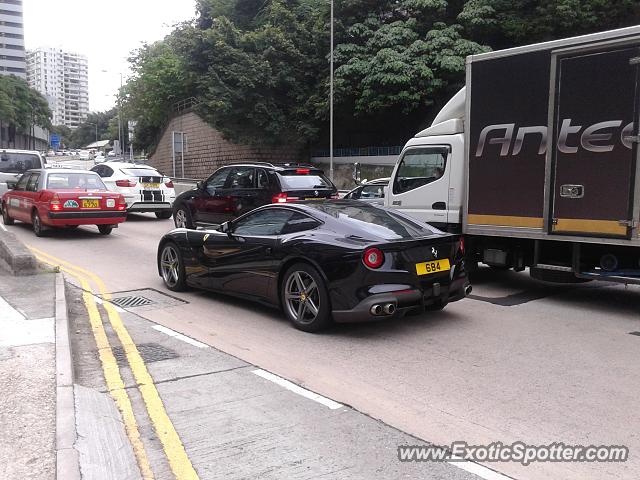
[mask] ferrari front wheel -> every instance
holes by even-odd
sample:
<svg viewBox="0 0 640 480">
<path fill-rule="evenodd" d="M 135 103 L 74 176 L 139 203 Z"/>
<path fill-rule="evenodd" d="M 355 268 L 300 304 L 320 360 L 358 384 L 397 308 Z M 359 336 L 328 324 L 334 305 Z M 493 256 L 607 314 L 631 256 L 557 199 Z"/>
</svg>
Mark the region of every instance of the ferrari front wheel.
<svg viewBox="0 0 640 480">
<path fill-rule="evenodd" d="M 183 260 L 178 247 L 175 243 L 166 243 L 162 249 L 159 260 L 160 271 L 163 281 L 168 289 L 172 291 L 182 291 L 186 290 L 186 277 Z"/>
</svg>

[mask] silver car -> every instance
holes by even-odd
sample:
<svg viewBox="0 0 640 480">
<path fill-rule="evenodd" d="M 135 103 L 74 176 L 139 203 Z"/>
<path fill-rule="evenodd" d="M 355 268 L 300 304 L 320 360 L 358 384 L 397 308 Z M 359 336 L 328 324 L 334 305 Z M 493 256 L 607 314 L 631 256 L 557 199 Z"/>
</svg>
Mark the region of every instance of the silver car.
<svg viewBox="0 0 640 480">
<path fill-rule="evenodd" d="M 21 150 L 11 149 L 2 149 L 0 152 L 0 196 L 8 190 L 7 184 L 15 184 L 24 172 L 31 169 L 41 169 L 45 167 L 46 162 L 38 151 Z"/>
<path fill-rule="evenodd" d="M 389 178 L 381 178 L 379 179 L 372 180 L 361 185 L 352 190 L 343 197 L 346 199 L 358 200 L 375 205 L 384 205 L 384 190 L 389 184 Z"/>
</svg>

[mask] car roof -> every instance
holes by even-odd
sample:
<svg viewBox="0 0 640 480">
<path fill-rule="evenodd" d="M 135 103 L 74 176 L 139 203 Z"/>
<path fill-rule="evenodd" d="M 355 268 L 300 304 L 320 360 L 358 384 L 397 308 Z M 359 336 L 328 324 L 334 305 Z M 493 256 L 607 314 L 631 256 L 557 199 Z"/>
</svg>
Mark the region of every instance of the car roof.
<svg viewBox="0 0 640 480">
<path fill-rule="evenodd" d="M 38 151 L 32 150 L 10 149 L 0 149 L 0 153 L 16 153 L 31 154 L 40 155 L 42 154 Z"/>
<path fill-rule="evenodd" d="M 259 162 L 242 162 L 238 163 L 230 164 L 222 166 L 219 168 L 236 167 L 260 167 L 274 170 L 275 171 L 279 171 L 290 170 L 298 168 L 307 168 L 316 171 L 322 172 L 323 170 L 320 168 L 312 165 L 299 163 L 281 163 Z"/>
<path fill-rule="evenodd" d="M 101 165 L 115 166 L 119 168 L 149 168 L 157 171 L 157 168 L 147 164 L 116 161 L 108 161 L 100 164 Z"/>
<path fill-rule="evenodd" d="M 89 170 L 81 169 L 59 168 L 55 168 L 48 167 L 50 168 L 36 169 L 31 169 L 26 171 L 25 173 L 34 173 L 34 172 L 47 174 L 48 173 L 82 173 L 86 174 L 97 175 L 97 173 Z"/>
</svg>

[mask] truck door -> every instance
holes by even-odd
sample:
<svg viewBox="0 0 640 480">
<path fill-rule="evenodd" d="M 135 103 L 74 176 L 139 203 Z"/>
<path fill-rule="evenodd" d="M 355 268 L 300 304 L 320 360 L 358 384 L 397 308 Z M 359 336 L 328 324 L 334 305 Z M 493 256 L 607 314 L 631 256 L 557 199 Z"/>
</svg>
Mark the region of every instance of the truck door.
<svg viewBox="0 0 640 480">
<path fill-rule="evenodd" d="M 451 168 L 449 160 L 451 149 L 447 146 L 417 146 L 408 148 L 403 154 L 395 169 L 388 189 L 389 197 L 385 204 L 404 212 L 419 220 L 433 225 L 438 228 L 446 228 L 447 222 L 449 187 L 449 181 Z"/>
<path fill-rule="evenodd" d="M 638 144 L 632 138 L 638 135 L 638 60 L 640 48 L 626 46 L 597 51 L 577 52 L 556 55 L 556 92 L 553 123 L 554 141 L 552 153 L 553 174 L 549 231 L 556 234 L 627 238 L 632 235 L 634 191 L 637 151 Z"/>
</svg>

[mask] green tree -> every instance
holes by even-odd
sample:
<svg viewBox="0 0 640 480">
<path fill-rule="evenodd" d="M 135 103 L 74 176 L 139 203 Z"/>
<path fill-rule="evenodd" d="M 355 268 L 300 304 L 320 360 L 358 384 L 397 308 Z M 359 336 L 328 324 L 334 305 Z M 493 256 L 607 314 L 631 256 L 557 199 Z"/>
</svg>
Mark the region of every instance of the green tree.
<svg viewBox="0 0 640 480">
<path fill-rule="evenodd" d="M 497 49 L 573 36 L 627 26 L 634 25 L 640 22 L 640 4 L 635 0 L 468 0 L 458 18 L 478 40 L 490 43 L 493 48 Z"/>
<path fill-rule="evenodd" d="M 38 92 L 30 88 L 25 80 L 10 75 L 4 76 L 0 76 L 0 119 L 3 123 L 15 126 L 21 132 L 28 133 L 34 125 L 40 126 L 44 128 L 51 128 L 51 112 L 49 108 L 47 100 Z"/>
<path fill-rule="evenodd" d="M 81 148 L 96 141 L 96 130 L 98 140 L 112 140 L 118 138 L 116 127 L 115 137 L 109 130 L 112 119 L 117 118 L 117 109 L 115 108 L 105 112 L 95 112 L 89 113 L 86 121 L 81 124 L 72 132 L 70 140 L 71 148 Z"/>
</svg>

